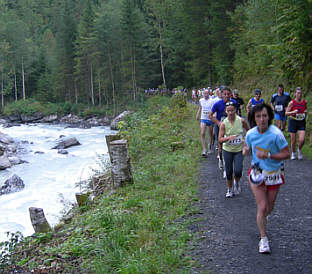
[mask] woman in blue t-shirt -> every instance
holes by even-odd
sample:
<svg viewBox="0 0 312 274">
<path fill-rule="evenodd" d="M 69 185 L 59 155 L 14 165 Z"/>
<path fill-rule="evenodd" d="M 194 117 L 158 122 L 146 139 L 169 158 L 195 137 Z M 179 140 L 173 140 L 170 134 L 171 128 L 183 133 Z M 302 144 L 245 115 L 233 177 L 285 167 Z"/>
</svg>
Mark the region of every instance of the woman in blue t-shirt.
<svg viewBox="0 0 312 274">
<path fill-rule="evenodd" d="M 271 124 L 274 117 L 273 111 L 269 105 L 265 104 L 257 104 L 251 111 L 249 119 L 249 122 L 252 129 L 247 132 L 243 153 L 245 155 L 252 149 L 252 166 L 249 171 L 249 182 L 257 204 L 257 225 L 260 233 L 261 239 L 259 243 L 259 253 L 269 253 L 270 249 L 266 231 L 267 217 L 273 209 L 280 185 L 284 183 L 284 179 L 280 169 L 282 160 L 288 159 L 290 155 L 288 144 L 281 130 Z"/>
</svg>

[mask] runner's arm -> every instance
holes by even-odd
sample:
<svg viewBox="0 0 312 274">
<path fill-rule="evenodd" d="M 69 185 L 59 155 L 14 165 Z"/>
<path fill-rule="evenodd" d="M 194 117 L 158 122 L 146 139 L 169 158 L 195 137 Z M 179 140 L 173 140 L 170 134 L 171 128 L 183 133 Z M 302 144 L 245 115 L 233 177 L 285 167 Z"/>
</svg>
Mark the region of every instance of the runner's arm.
<svg viewBox="0 0 312 274">
<path fill-rule="evenodd" d="M 196 116 L 196 120 L 199 120 L 199 116 L 201 112 L 201 108 L 203 107 L 199 106 Z"/>
<path fill-rule="evenodd" d="M 250 128 L 246 120 L 244 119 L 242 119 L 242 123 L 243 127 L 247 132 Z"/>
<path fill-rule="evenodd" d="M 275 100 L 275 97 L 273 96 L 270 102 L 270 105 L 273 111 L 274 111 L 274 105 L 273 104 Z"/>
<path fill-rule="evenodd" d="M 264 152 L 264 151 L 257 150 L 256 153 L 257 158 L 262 159 L 268 159 L 268 158 L 280 161 L 283 160 L 289 159 L 290 158 L 290 154 L 288 146 L 284 147 L 279 153 L 273 154 L 270 155 L 270 158 L 268 152 Z"/>
<path fill-rule="evenodd" d="M 215 118 L 213 114 L 215 113 L 213 112 L 209 112 L 209 115 L 208 116 L 210 120 L 219 126 L 220 126 L 221 121 L 220 123 L 220 121 L 216 119 L 216 116 Z"/>
<path fill-rule="evenodd" d="M 226 142 L 232 140 L 233 140 L 237 137 L 236 135 L 232 135 L 225 137 L 224 138 L 225 130 L 225 124 L 222 122 L 221 121 L 219 128 L 219 132 L 218 141 L 221 143 Z"/>
<path fill-rule="evenodd" d="M 297 109 L 293 111 L 291 111 L 292 105 L 293 107 L 293 102 L 291 101 L 288 105 L 285 112 L 285 115 L 288 115 L 286 116 L 297 113 L 299 111 Z"/>
<path fill-rule="evenodd" d="M 246 107 L 247 114 L 249 112 L 251 104 L 251 99 L 250 99 L 247 104 Z"/>
<path fill-rule="evenodd" d="M 243 155 L 247 155 L 249 153 L 250 149 L 247 145 L 245 141 L 244 146 L 242 152 Z"/>
</svg>

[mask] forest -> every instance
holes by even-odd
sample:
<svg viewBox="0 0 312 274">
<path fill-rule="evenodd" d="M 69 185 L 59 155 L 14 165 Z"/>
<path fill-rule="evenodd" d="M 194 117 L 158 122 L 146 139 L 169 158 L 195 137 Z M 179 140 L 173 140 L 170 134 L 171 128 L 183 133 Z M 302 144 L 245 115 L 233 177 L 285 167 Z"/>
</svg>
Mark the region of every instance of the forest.
<svg viewBox="0 0 312 274">
<path fill-rule="evenodd" d="M 134 0 L 0 0 L 0 63 L 1 103 L 2 107 L 11 102 L 32 98 L 40 102 L 83 104 L 91 106 L 113 105 L 124 98 L 135 100 L 140 92 L 145 89 L 158 87 L 170 89 L 179 86 L 188 88 L 221 84 L 251 87 L 263 87 L 268 83 L 284 83 L 287 87 L 302 86 L 306 92 L 312 87 L 312 0 Z"/>
</svg>

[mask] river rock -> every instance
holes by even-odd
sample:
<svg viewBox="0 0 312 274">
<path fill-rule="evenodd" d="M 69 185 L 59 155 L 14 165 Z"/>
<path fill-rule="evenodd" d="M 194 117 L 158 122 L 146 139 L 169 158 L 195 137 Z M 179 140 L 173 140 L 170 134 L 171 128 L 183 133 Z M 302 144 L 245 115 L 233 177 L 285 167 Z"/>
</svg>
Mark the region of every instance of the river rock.
<svg viewBox="0 0 312 274">
<path fill-rule="evenodd" d="M 6 134 L 0 132 L 0 143 L 9 144 L 14 142 L 13 138 L 12 138 Z"/>
<path fill-rule="evenodd" d="M 7 158 L 9 159 L 9 160 L 12 165 L 16 165 L 20 164 L 25 162 L 18 157 L 16 156 L 11 156 Z"/>
<path fill-rule="evenodd" d="M 4 185 L 0 188 L 0 195 L 6 194 L 19 191 L 25 187 L 23 180 L 18 176 L 15 173 L 12 177 L 5 181 Z"/>
<path fill-rule="evenodd" d="M 131 111 L 124 111 L 115 118 L 112 120 L 114 121 L 112 121 L 110 126 L 111 130 L 118 130 L 118 123 L 123 120 L 124 120 L 127 115 L 131 114 Z"/>
<path fill-rule="evenodd" d="M 4 156 L 0 156 L 0 170 L 3 170 L 12 166 L 12 165 L 9 160 L 7 156 L 3 155 Z"/>
<path fill-rule="evenodd" d="M 68 151 L 64 149 L 59 149 L 58 152 L 58 154 L 63 154 L 64 155 L 68 154 Z"/>
<path fill-rule="evenodd" d="M 25 123 L 37 121 L 43 118 L 43 114 L 39 112 L 37 112 L 31 115 L 27 115 L 21 114 L 21 119 L 23 123 Z"/>
<path fill-rule="evenodd" d="M 63 149 L 68 148 L 72 146 L 81 145 L 78 140 L 74 137 L 64 137 L 66 138 L 61 138 L 58 142 L 58 144 L 51 149 Z"/>
<path fill-rule="evenodd" d="M 60 119 L 61 124 L 62 123 L 73 124 L 77 124 L 83 121 L 83 119 L 82 119 L 77 116 L 72 114 L 69 114 L 65 116 Z"/>
<path fill-rule="evenodd" d="M 16 122 L 21 120 L 21 117 L 18 115 L 9 115 L 8 118 L 9 121 L 12 122 Z"/>
<path fill-rule="evenodd" d="M 49 115 L 41 119 L 40 121 L 46 123 L 50 123 L 54 122 L 58 120 L 58 115 L 56 114 L 51 114 L 53 115 Z"/>
</svg>

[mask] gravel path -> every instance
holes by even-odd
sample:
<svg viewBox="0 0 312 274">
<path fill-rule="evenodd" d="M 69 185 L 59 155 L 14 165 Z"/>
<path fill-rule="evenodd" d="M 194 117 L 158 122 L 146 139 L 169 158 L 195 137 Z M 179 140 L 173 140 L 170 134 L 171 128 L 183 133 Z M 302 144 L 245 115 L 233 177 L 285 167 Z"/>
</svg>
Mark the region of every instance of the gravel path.
<svg viewBox="0 0 312 274">
<path fill-rule="evenodd" d="M 285 165 L 286 184 L 281 186 L 274 209 L 270 217 L 267 230 L 272 254 L 258 254 L 258 248 L 259 236 L 256 224 L 256 204 L 247 180 L 247 170 L 250 164 L 251 157 L 246 157 L 244 161 L 244 169 L 242 181 L 242 193 L 232 198 L 225 198 L 226 184 L 221 172 L 218 168 L 215 154 L 211 154 L 207 159 L 203 159 L 200 170 L 199 183 L 199 203 L 200 213 L 196 215 L 193 223 L 190 227 L 191 232 L 197 234 L 198 241 L 191 244 L 191 255 L 198 264 L 192 271 L 192 273 L 245 273 L 312 273 L 312 161 L 305 160 L 299 161 L 286 160 Z"/>
</svg>

